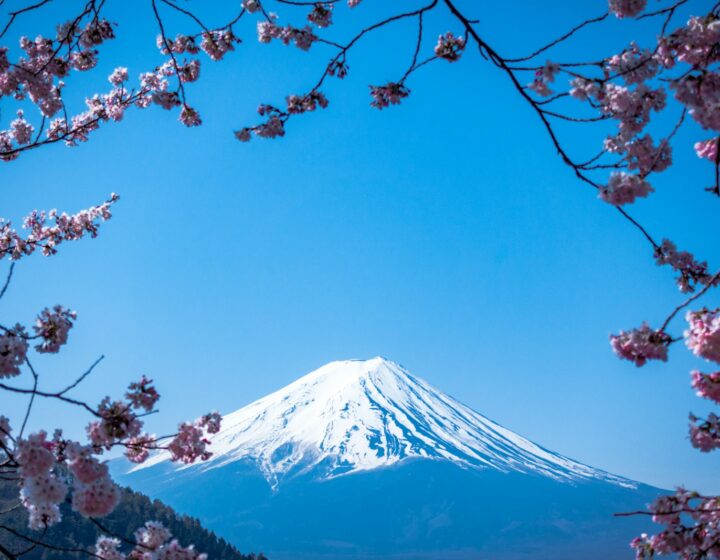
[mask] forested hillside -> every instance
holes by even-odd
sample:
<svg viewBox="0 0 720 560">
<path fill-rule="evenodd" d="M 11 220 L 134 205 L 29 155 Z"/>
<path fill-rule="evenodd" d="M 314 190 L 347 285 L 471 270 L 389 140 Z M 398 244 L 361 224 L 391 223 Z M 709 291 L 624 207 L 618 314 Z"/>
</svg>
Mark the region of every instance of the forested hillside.
<svg viewBox="0 0 720 560">
<path fill-rule="evenodd" d="M 262 553 L 243 554 L 225 540 L 203 528 L 197 519 L 177 513 L 157 500 L 153 501 L 141 494 L 125 488 L 120 504 L 112 514 L 100 521 L 102 527 L 118 537 L 132 539 L 134 531 L 148 520 L 160 521 L 182 545 L 194 544 L 198 551 L 207 553 L 209 560 L 267 560 Z M 95 542 L 98 536 L 106 533 L 96 524 L 72 511 L 67 503 L 61 506 L 63 520 L 45 531 L 33 531 L 27 528 L 27 514 L 25 508 L 19 507 L 1 517 L 0 544 L 13 553 L 24 552 L 22 559 L 53 560 L 73 558 L 91 558 Z M 0 482 L 0 511 L 7 511 L 17 504 L 17 489 L 14 482 Z M 23 535 L 32 539 L 39 539 L 56 549 L 38 546 L 18 535 Z"/>
</svg>

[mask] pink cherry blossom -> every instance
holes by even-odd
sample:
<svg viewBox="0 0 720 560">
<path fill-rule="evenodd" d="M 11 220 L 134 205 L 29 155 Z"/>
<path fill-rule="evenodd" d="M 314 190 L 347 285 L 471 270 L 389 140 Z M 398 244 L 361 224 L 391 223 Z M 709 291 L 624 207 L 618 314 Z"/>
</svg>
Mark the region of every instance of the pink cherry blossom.
<svg viewBox="0 0 720 560">
<path fill-rule="evenodd" d="M 466 41 L 464 37 L 456 37 L 452 32 L 448 32 L 439 36 L 438 41 L 434 49 L 435 55 L 439 58 L 441 58 L 450 62 L 454 62 L 460 59 L 462 52 L 465 47 Z"/>
<path fill-rule="evenodd" d="M 242 0 L 242 7 L 250 13 L 254 13 L 261 9 L 261 4 L 259 0 Z"/>
<path fill-rule="evenodd" d="M 644 10 L 648 0 L 609 0 L 609 10 L 619 18 L 634 17 Z"/>
<path fill-rule="evenodd" d="M 108 200 L 100 205 L 81 211 L 74 215 L 60 214 L 55 209 L 48 212 L 34 210 L 24 219 L 23 228 L 29 232 L 24 238 L 13 228 L 11 223 L 0 219 L 0 255 L 9 255 L 11 259 L 16 260 L 33 253 L 36 249 L 40 249 L 45 256 L 56 254 L 58 245 L 65 241 L 78 240 L 88 234 L 92 237 L 96 237 L 99 229 L 99 222 L 109 220 L 111 216 L 110 206 L 120 198 L 114 192 Z M 4 355 L 0 348 L 0 356 Z"/>
<path fill-rule="evenodd" d="M 637 170 L 642 177 L 646 176 L 651 172 L 661 172 L 668 168 L 672 163 L 672 155 L 670 146 L 668 142 L 661 142 L 659 146 L 655 146 L 650 135 L 647 134 L 642 137 L 638 137 L 622 146 L 625 152 L 629 170 Z"/>
<path fill-rule="evenodd" d="M 570 83 L 572 87 L 569 93 L 573 97 L 581 101 L 585 101 L 591 98 L 598 97 L 600 90 L 600 86 L 594 81 L 581 77 L 576 77 L 571 80 Z"/>
<path fill-rule="evenodd" d="M 203 33 L 200 47 L 211 59 L 216 61 L 220 60 L 229 52 L 235 49 L 234 45 L 240 41 L 229 28 L 223 31 L 212 31 Z"/>
<path fill-rule="evenodd" d="M 287 108 L 287 112 L 290 114 L 299 114 L 310 111 L 315 111 L 318 107 L 325 109 L 328 105 L 328 101 L 324 94 L 320 92 L 315 91 L 303 96 L 291 95 L 286 98 Z"/>
<path fill-rule="evenodd" d="M 179 120 L 184 124 L 189 127 L 198 126 L 202 124 L 202 121 L 198 112 L 194 109 L 186 105 L 182 109 L 180 115 Z"/>
<path fill-rule="evenodd" d="M 41 353 L 57 353 L 62 345 L 67 343 L 69 330 L 73 327 L 73 322 L 77 317 L 76 312 L 66 309 L 60 305 L 56 305 L 51 312 L 48 308 L 44 309 L 38 317 L 33 328 L 37 336 L 41 337 L 42 342 L 35 346 L 36 350 Z"/>
<path fill-rule="evenodd" d="M 643 198 L 648 196 L 653 190 L 649 183 L 638 175 L 634 175 L 623 172 L 615 172 L 610 175 L 608 185 L 600 190 L 599 198 L 613 205 L 620 206 L 634 202 L 638 198 Z"/>
<path fill-rule="evenodd" d="M 218 412 L 214 411 L 210 413 L 203 416 L 199 421 L 199 426 L 204 427 L 207 432 L 211 434 L 219 433 L 221 426 L 222 416 Z"/>
<path fill-rule="evenodd" d="M 121 543 L 119 539 L 113 537 L 101 536 L 96 540 L 95 551 L 95 555 L 102 560 L 125 560 L 126 556 L 119 550 Z"/>
<path fill-rule="evenodd" d="M 207 560 L 207 555 L 203 553 L 198 553 L 191 544 L 189 547 L 182 547 L 174 538 L 170 543 L 164 545 L 158 549 L 156 554 L 157 560 Z"/>
<path fill-rule="evenodd" d="M 207 450 L 207 446 L 210 442 L 204 437 L 203 428 L 189 423 L 181 423 L 178 428 L 178 433 L 168 445 L 172 461 L 179 461 L 187 464 L 194 463 L 197 459 L 208 460 L 213 454 Z"/>
<path fill-rule="evenodd" d="M 621 358 L 634 362 L 636 366 L 641 367 L 649 360 L 656 360 L 667 361 L 667 349 L 670 342 L 670 336 L 663 332 L 651 329 L 645 322 L 640 328 L 627 331 L 622 331 L 617 335 L 611 335 L 610 340 L 613 351 Z"/>
<path fill-rule="evenodd" d="M 708 140 L 697 142 L 694 144 L 694 148 L 698 156 L 698 157 L 710 160 L 712 162 L 716 162 L 718 157 L 718 145 L 720 142 L 720 137 L 716 138 L 712 138 Z"/>
<path fill-rule="evenodd" d="M 691 311 L 686 314 L 686 319 L 688 323 L 689 327 L 685 332 L 686 344 L 692 350 L 695 355 L 720 364 L 720 309 L 711 310 L 704 308 L 698 311 Z"/>
<path fill-rule="evenodd" d="M 19 471 L 22 477 L 33 477 L 48 474 L 55 462 L 54 456 L 51 451 L 52 446 L 51 442 L 47 441 L 47 435 L 45 431 L 40 431 L 31 435 L 26 439 L 19 439 L 17 443 L 17 450 L 16 457 L 20 467 Z"/>
<path fill-rule="evenodd" d="M 308 14 L 307 19 L 312 23 L 321 28 L 329 27 L 332 23 L 332 13 L 333 5 L 331 4 L 316 3 L 314 6 L 312 11 Z"/>
<path fill-rule="evenodd" d="M 716 403 L 720 403 L 720 371 L 708 374 L 696 370 L 691 371 L 692 386 L 697 392 L 697 396 L 715 401 Z"/>
<path fill-rule="evenodd" d="M 99 479 L 108 476 L 108 468 L 106 464 L 101 462 L 93 456 L 93 450 L 86 446 L 82 446 L 76 443 L 70 443 L 66 450 L 69 470 L 75 479 L 83 484 L 90 484 Z"/>
<path fill-rule="evenodd" d="M 111 84 L 115 86 L 119 86 L 124 83 L 128 81 L 128 69 L 124 67 L 118 67 L 109 75 L 108 79 Z"/>
<path fill-rule="evenodd" d="M 148 458 L 150 450 L 157 448 L 157 445 L 155 436 L 144 434 L 128 439 L 125 443 L 126 450 L 125 453 L 125 457 L 130 461 L 134 463 L 143 463 Z"/>
<path fill-rule="evenodd" d="M 86 517 L 102 517 L 107 515 L 113 511 L 117 505 L 120 499 L 120 491 L 117 485 L 112 482 L 108 476 L 103 476 L 88 484 L 84 484 L 77 480 L 75 482 L 72 497 L 72 506 L 73 510 Z"/>
<path fill-rule="evenodd" d="M 67 494 L 68 490 L 66 483 L 51 472 L 46 472 L 31 476 L 24 477 L 22 489 L 28 501 L 35 505 L 58 504 L 64 500 Z"/>
<path fill-rule="evenodd" d="M 408 97 L 410 91 L 404 84 L 392 82 L 386 84 L 381 86 L 370 86 L 372 100 L 371 105 L 379 110 L 394 104 L 400 104 L 402 99 Z"/>
<path fill-rule="evenodd" d="M 22 502 L 28 513 L 28 525 L 30 529 L 37 530 L 41 530 L 61 522 L 61 515 L 58 505 L 49 503 L 45 504 L 36 504 L 28 502 L 25 498 L 22 498 Z"/>
<path fill-rule="evenodd" d="M 157 391 L 152 385 L 153 381 L 147 378 L 143 375 L 139 381 L 130 384 L 125 395 L 134 409 L 143 409 L 148 412 L 152 411 L 160 396 Z"/>
<path fill-rule="evenodd" d="M 134 535 L 137 543 L 142 547 L 151 550 L 156 550 L 172 537 L 171 533 L 161 523 L 154 521 L 147 521 L 145 526 L 137 530 Z"/>
<path fill-rule="evenodd" d="M 711 412 L 705 420 L 699 419 L 693 415 L 690 415 L 690 439 L 692 446 L 703 452 L 708 452 L 720 447 L 720 417 Z"/>
<path fill-rule="evenodd" d="M 10 439 L 11 433 L 10 420 L 5 416 L 0 414 L 0 447 L 4 447 L 8 445 Z"/>
<path fill-rule="evenodd" d="M 659 65 L 650 50 L 639 48 L 637 44 L 631 43 L 630 47 L 618 54 L 614 55 L 607 60 L 606 65 L 610 74 L 619 76 L 628 84 L 638 84 L 652 78 L 658 73 Z"/>
<path fill-rule="evenodd" d="M 200 76 L 200 60 L 195 59 L 181 66 L 179 66 L 177 72 L 178 76 L 182 82 L 187 83 L 194 82 L 198 80 Z"/>
<path fill-rule="evenodd" d="M 693 255 L 686 251 L 679 251 L 672 241 L 664 239 L 659 247 L 655 248 L 655 257 L 657 265 L 669 265 L 678 272 L 680 273 L 676 280 L 680 290 L 685 293 L 689 292 L 693 292 L 697 284 L 706 285 L 712 281 L 712 276 L 709 271 L 707 262 L 698 262 Z"/>
<path fill-rule="evenodd" d="M 25 328 L 18 324 L 14 327 L 4 331 L 0 330 L 0 362 L 0 379 L 10 377 L 16 376 L 20 374 L 20 366 L 24 363 L 29 346 L 26 337 Z"/>
<path fill-rule="evenodd" d="M 94 447 L 110 449 L 114 443 L 139 435 L 143 424 L 132 411 L 130 404 L 120 401 L 112 401 L 109 397 L 105 397 L 96 411 L 102 420 L 91 422 L 86 429 L 89 439 Z"/>
<path fill-rule="evenodd" d="M 22 110 L 18 110 L 16 119 L 11 122 L 11 133 L 14 140 L 21 145 L 30 143 L 34 132 L 34 128 L 24 117 L 24 113 Z"/>
</svg>

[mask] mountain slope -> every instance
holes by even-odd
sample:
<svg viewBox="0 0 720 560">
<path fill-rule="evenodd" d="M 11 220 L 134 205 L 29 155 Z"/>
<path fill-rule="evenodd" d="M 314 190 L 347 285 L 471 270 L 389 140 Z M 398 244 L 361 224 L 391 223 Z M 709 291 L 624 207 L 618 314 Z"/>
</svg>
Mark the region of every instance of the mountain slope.
<svg viewBox="0 0 720 560">
<path fill-rule="evenodd" d="M 435 559 L 482 560 L 599 560 L 628 557 L 630 539 L 647 528 L 647 519 L 614 518 L 612 513 L 640 509 L 657 495 L 658 490 L 601 471 L 545 449 L 491 421 L 385 359 L 333 362 L 224 418 L 223 430 L 212 438 L 213 459 L 206 463 L 178 468 L 161 453 L 141 467 L 119 476 L 123 481 L 201 519 L 208 526 L 240 547 L 267 551 L 273 560 Z"/>
<path fill-rule="evenodd" d="M 598 479 L 631 486 L 631 482 L 587 466 L 547 450 L 506 429 L 417 378 L 395 363 L 381 357 L 365 361 L 357 360 L 332 362 L 290 384 L 284 388 L 224 417 L 222 431 L 211 438 L 214 457 L 200 469 L 214 468 L 246 458 L 254 459 L 274 486 L 286 473 L 317 468 L 323 478 L 387 466 L 412 457 L 450 461 L 463 467 L 496 469 L 505 472 L 533 472 L 560 480 Z M 168 459 L 167 454 L 160 454 L 138 469 L 151 467 Z"/>
</svg>

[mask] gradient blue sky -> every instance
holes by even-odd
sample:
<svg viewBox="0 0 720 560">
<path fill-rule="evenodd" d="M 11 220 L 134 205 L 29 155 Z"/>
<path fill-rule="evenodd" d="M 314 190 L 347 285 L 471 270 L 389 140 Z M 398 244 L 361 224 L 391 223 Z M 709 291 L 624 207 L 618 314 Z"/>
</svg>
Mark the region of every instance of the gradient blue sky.
<svg viewBox="0 0 720 560">
<path fill-rule="evenodd" d="M 330 54 L 315 46 L 311 52 L 257 44 L 252 23 L 237 28 L 246 41 L 233 56 L 216 65 L 203 60 L 203 79 L 188 90 L 206 125 L 189 131 L 160 108 L 130 112 L 122 123 L 106 127 L 80 148 L 50 147 L 2 165 L 1 215 L 17 220 L 34 207 L 78 211 L 116 191 L 123 197 L 99 238 L 65 246 L 56 258 L 33 257 L 19 264 L 12 287 L 2 303 L 3 322 L 30 322 L 40 308 L 60 302 L 79 311 L 69 346 L 57 357 L 37 360 L 47 388 L 63 386 L 102 353 L 108 358 L 77 394 L 95 401 L 105 394 L 117 394 L 142 373 L 154 378 L 162 394 L 162 414 L 147 421 L 158 434 L 209 409 L 230 412 L 332 360 L 384 355 L 481 412 L 549 448 L 606 470 L 667 488 L 679 483 L 719 492 L 717 455 L 700 455 L 687 442 L 687 413 L 709 410 L 689 388 L 689 369 L 704 366 L 679 345 L 671 350 L 671 362 L 639 368 L 613 358 L 607 334 L 649 320 L 656 324 L 681 300 L 670 271 L 655 266 L 645 241 L 562 165 L 536 119 L 499 72 L 473 53 L 456 65 L 437 63 L 411 79 L 412 95 L 403 105 L 379 112 L 370 108 L 367 85 L 399 78 L 412 55 L 413 26 L 399 25 L 362 44 L 350 60 L 350 78 L 329 83 L 330 108 L 292 121 L 285 139 L 241 144 L 232 139 L 232 129 L 254 122 L 257 102 L 280 102 L 287 93 L 305 91 Z M 655 180 L 656 194 L 631 208 L 653 232 L 717 264 L 717 201 L 702 191 L 711 181 L 709 166 L 696 160 L 691 143 L 707 136 L 691 126 L 677 135 L 674 168 Z M 481 19 L 480 29 L 501 53 L 522 55 L 582 19 L 602 13 L 606 2 L 538 2 L 466 3 L 468 13 Z M 132 77 L 160 62 L 149 3 L 109 3 L 109 14 L 120 23 L 118 40 L 103 51 L 101 68 L 67 87 L 79 95 L 106 85 L 105 77 L 115 65 L 126 65 Z M 603 54 L 621 49 L 632 36 L 630 23 L 612 21 L 596 32 L 584 33 L 557 57 Z M 32 427 L 55 426 L 60 419 L 77 436 L 88 418 L 55 406 L 44 406 L 32 418 Z M 594 154 L 602 138 L 597 130 L 582 127 L 566 137 L 577 153 Z M 17 30 L 29 34 L 50 30 L 58 15 L 50 7 L 40 19 L 20 19 Z M 428 50 L 441 30 L 459 28 L 444 14 L 428 20 Z M 361 22 L 377 18 L 381 4 L 368 0 L 351 17 Z M 227 20 L 232 7 L 203 8 L 209 22 Z M 22 402 L 3 395 L 2 409 L 17 412 Z M 172 32 L 192 29 L 189 22 L 168 18 Z M 650 38 L 655 30 L 647 21 L 636 32 Z M 11 118 L 9 107 L 3 106 L 3 124 Z"/>
</svg>

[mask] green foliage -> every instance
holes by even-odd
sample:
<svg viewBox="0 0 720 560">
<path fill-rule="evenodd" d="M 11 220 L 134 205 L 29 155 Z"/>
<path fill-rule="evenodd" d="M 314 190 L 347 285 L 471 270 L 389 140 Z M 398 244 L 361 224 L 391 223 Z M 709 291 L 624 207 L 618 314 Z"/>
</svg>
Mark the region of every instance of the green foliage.
<svg viewBox="0 0 720 560">
<path fill-rule="evenodd" d="M 27 515 L 24 508 L 18 505 L 18 489 L 15 481 L 0 481 L 0 550 L 5 549 L 15 554 L 22 553 L 23 560 L 55 560 L 77 558 L 91 558 L 95 541 L 99 535 L 110 533 L 116 537 L 132 540 L 134 531 L 149 521 L 161 521 L 182 545 L 194 544 L 197 551 L 207 553 L 209 560 L 267 560 L 263 554 L 242 554 L 234 546 L 203 527 L 197 519 L 179 514 L 158 500 L 152 501 L 146 496 L 128 489 L 124 490 L 121 502 L 113 513 L 99 521 L 102 527 L 72 511 L 68 504 L 63 504 L 61 508 L 63 519 L 60 523 L 44 531 L 32 531 L 27 526 Z M 3 526 L 51 547 L 37 545 L 33 547 L 33 543 L 11 533 Z"/>
</svg>

